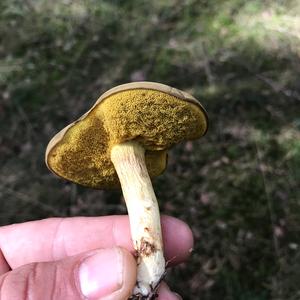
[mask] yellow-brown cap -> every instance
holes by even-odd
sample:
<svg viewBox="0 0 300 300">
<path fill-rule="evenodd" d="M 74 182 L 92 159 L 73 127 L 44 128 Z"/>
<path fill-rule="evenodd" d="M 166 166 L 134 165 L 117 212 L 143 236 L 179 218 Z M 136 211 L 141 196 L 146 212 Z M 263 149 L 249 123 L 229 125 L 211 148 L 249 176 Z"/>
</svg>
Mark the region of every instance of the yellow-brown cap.
<svg viewBox="0 0 300 300">
<path fill-rule="evenodd" d="M 208 125 L 207 114 L 199 102 L 189 94 L 163 84 L 151 82 L 134 82 L 115 87 L 104 93 L 96 102 L 91 109 L 78 119 L 57 133 L 48 144 L 45 157 L 46 164 L 50 170 L 59 176 L 82 185 L 95 188 L 110 188 L 119 185 L 119 181 L 113 165 L 110 159 L 111 146 L 130 140 L 138 141 L 146 149 L 145 156 L 147 168 L 150 176 L 154 177 L 163 172 L 166 166 L 167 149 L 181 141 L 199 138 L 206 133 Z"/>
</svg>

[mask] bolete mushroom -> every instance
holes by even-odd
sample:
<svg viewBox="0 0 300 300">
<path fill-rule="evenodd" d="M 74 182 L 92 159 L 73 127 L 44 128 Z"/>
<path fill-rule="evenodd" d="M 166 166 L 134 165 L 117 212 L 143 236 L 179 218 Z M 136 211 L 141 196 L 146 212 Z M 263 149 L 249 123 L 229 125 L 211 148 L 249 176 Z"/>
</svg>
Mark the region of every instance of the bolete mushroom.
<svg viewBox="0 0 300 300">
<path fill-rule="evenodd" d="M 207 132 L 207 115 L 200 103 L 192 96 L 187 93 L 159 83 L 147 82 L 135 82 L 117 86 L 104 93 L 96 102 L 91 109 L 76 121 L 66 127 L 54 136 L 48 145 L 45 158 L 48 168 L 59 176 L 84 186 L 95 188 L 111 188 L 121 185 L 129 216 L 133 243 L 136 253 L 138 269 L 136 286 L 133 292 L 132 299 L 154 299 L 157 288 L 165 272 L 165 267 L 159 210 L 156 197 L 150 179 L 162 173 L 166 167 L 168 149 L 183 140 L 197 139 Z"/>
</svg>

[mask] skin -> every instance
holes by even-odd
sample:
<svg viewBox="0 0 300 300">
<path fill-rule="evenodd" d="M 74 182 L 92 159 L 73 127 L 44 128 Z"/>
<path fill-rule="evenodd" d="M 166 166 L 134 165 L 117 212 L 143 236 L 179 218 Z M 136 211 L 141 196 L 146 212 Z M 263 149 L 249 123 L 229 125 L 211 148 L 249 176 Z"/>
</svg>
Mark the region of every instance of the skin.
<svg viewBox="0 0 300 300">
<path fill-rule="evenodd" d="M 122 284 L 117 291 L 108 297 L 95 297 L 94 300 L 103 299 L 121 300 L 127 298 L 136 282 L 136 262 L 132 255 L 134 251 L 130 235 L 128 216 L 109 216 L 105 217 L 91 217 L 55 218 L 0 227 L 0 300 L 13 300 L 40 299 L 42 294 L 43 299 L 70 300 L 80 300 L 85 299 L 79 290 L 76 280 L 78 265 L 88 257 L 97 252 L 115 249 L 122 254 L 125 273 Z M 169 266 L 173 266 L 183 262 L 187 259 L 193 246 L 193 239 L 191 231 L 185 223 L 175 218 L 164 216 L 162 220 L 162 229 L 164 240 L 166 261 L 169 261 Z M 181 298 L 171 291 L 166 284 L 162 282 L 159 292 L 159 300 L 174 300 Z M 104 274 L 108 270 L 103 270 Z"/>
</svg>

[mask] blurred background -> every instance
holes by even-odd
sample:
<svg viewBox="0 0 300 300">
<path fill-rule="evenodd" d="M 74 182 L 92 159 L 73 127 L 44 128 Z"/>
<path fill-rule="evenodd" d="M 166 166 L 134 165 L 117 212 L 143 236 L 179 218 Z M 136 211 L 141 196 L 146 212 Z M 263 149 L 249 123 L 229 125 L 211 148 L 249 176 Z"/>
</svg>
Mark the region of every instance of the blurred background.
<svg viewBox="0 0 300 300">
<path fill-rule="evenodd" d="M 202 140 L 182 144 L 170 151 L 168 168 L 165 173 L 153 182 L 163 213 L 179 217 L 192 227 L 196 242 L 189 262 L 170 271 L 167 279 L 172 288 L 182 294 L 185 299 L 237 299 L 241 300 L 300 299 L 300 190 L 300 5 L 299 1 L 193 0 L 126 1 L 66 0 L 0 0 L 0 177 L 1 225 L 56 216 L 125 214 L 126 210 L 119 191 L 97 191 L 83 188 L 57 178 L 48 171 L 44 163 L 44 154 L 47 143 L 54 134 L 85 112 L 104 91 L 118 84 L 139 80 L 158 81 L 190 92 L 203 103 L 209 114 L 211 128 Z"/>
</svg>

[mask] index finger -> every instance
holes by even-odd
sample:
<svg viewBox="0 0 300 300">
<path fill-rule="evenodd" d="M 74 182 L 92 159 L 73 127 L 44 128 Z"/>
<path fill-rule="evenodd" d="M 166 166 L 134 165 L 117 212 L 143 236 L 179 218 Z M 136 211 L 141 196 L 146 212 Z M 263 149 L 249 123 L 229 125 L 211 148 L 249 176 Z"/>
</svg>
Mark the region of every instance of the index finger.
<svg viewBox="0 0 300 300">
<path fill-rule="evenodd" d="M 3 266 L 3 256 L 9 266 L 13 269 L 25 264 L 33 262 L 50 261 L 57 260 L 83 252 L 98 248 L 104 248 L 116 246 L 124 247 L 133 253 L 134 251 L 131 240 L 128 216 L 107 216 L 103 217 L 89 217 L 55 218 L 6 226 L 0 228 L 0 248 L 3 254 L 2 261 Z M 188 257 L 190 250 L 193 246 L 193 239 L 191 231 L 187 225 L 178 219 L 167 216 L 161 217 L 166 260 L 170 260 L 170 264 L 176 264 L 183 261 Z M 0 256 L 0 266 L 1 264 L 1 254 Z"/>
</svg>

